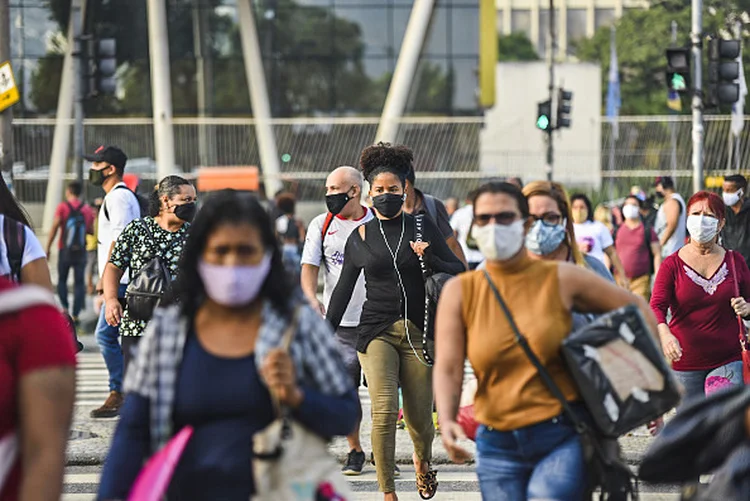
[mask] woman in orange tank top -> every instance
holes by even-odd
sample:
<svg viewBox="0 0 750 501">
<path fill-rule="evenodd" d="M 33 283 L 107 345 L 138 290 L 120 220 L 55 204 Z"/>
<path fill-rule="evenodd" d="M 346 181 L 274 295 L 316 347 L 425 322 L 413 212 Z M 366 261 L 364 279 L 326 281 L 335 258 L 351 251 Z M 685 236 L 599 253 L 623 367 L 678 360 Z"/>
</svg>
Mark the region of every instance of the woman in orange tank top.
<svg viewBox="0 0 750 501">
<path fill-rule="evenodd" d="M 467 356 L 475 371 L 478 385 L 474 408 L 480 427 L 477 433 L 477 470 L 483 499 L 517 501 L 532 499 L 574 501 L 583 499 L 587 492 L 587 475 L 579 436 L 563 412 L 560 402 L 549 392 L 516 340 L 507 319 L 490 289 L 489 277 L 504 298 L 518 327 L 566 397 L 586 419 L 586 412 L 559 353 L 561 344 L 572 330 L 571 310 L 583 313 L 604 313 L 636 302 L 652 329 L 656 333 L 655 318 L 644 300 L 573 263 L 530 259 L 525 246 L 525 236 L 535 219 L 530 216 L 527 200 L 519 189 L 506 183 L 489 183 L 479 189 L 473 202 L 474 220 L 472 234 L 487 260 L 487 277 L 482 270 L 465 273 L 447 283 L 442 293 L 437 315 L 436 346 L 437 359 L 434 369 L 434 382 L 442 439 L 453 461 L 464 462 L 470 455 L 456 442 L 465 436 L 456 419 L 461 390 L 464 360 Z"/>
</svg>

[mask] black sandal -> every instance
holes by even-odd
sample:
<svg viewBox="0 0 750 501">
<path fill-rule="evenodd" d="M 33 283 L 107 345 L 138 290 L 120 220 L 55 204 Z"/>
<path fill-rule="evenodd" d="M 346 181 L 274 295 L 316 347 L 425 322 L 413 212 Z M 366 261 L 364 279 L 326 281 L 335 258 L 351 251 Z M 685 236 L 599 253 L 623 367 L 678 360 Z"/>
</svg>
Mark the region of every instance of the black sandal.
<svg viewBox="0 0 750 501">
<path fill-rule="evenodd" d="M 428 472 L 424 474 L 416 472 L 416 483 L 418 492 L 421 498 L 425 500 L 431 499 L 435 496 L 439 484 L 437 480 L 437 471 L 430 469 L 428 465 Z"/>
</svg>

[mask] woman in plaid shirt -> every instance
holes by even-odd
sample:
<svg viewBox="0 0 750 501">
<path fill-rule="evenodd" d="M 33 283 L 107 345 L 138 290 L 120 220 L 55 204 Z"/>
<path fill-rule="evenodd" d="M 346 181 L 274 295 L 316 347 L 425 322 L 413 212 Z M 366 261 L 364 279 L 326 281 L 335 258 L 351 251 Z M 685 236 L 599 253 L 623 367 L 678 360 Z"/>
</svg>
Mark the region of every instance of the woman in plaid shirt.
<svg viewBox="0 0 750 501">
<path fill-rule="evenodd" d="M 357 395 L 336 348 L 335 339 L 327 323 L 307 305 L 287 278 L 269 216 L 255 197 L 230 190 L 215 193 L 197 214 L 180 263 L 180 273 L 175 284 L 176 304 L 158 309 L 146 330 L 138 354 L 126 377 L 125 390 L 127 394 L 109 456 L 103 471 L 98 499 L 125 499 L 145 459 L 161 447 L 181 428 L 190 424 L 195 430 L 174 474 L 167 495 L 170 500 L 247 500 L 253 492 L 251 437 L 271 423 L 275 416 L 269 390 L 273 391 L 299 422 L 325 438 L 348 434 L 357 420 Z M 288 354 L 277 348 L 295 311 L 298 326 Z"/>
</svg>

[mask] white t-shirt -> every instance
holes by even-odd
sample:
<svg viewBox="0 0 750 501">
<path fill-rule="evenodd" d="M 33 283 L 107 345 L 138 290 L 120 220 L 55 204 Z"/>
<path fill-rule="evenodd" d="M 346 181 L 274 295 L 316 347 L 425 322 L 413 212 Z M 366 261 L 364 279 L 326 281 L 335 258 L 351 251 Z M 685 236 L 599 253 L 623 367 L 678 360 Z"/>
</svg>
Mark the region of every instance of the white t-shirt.
<svg viewBox="0 0 750 501">
<path fill-rule="evenodd" d="M 575 237 L 581 251 L 588 255 L 597 259 L 605 264 L 604 250 L 613 245 L 613 238 L 608 228 L 600 222 L 596 221 L 587 221 L 581 224 L 575 223 L 574 226 Z M 586 251 L 587 247 L 590 250 Z"/>
<path fill-rule="evenodd" d="M 22 256 L 21 264 L 22 268 L 31 262 L 47 256 L 44 249 L 31 228 L 24 226 L 25 234 L 25 244 Z M 0 214 L 0 277 L 8 277 L 11 272 L 8 256 L 8 250 L 7 245 L 4 239 L 4 224 L 5 226 L 4 216 Z"/>
<path fill-rule="evenodd" d="M 350 234 L 363 224 L 368 222 L 374 217 L 371 210 L 367 209 L 365 215 L 358 220 L 349 220 L 336 217 L 332 219 L 323 241 L 323 250 L 321 247 L 321 233 L 328 213 L 321 214 L 312 220 L 308 228 L 304 245 L 301 263 L 320 267 L 324 274 L 324 298 L 323 303 L 327 309 L 331 296 L 340 276 L 343 267 L 345 246 Z M 364 302 L 366 298 L 364 273 L 361 273 L 340 325 L 344 327 L 355 327 L 359 325 L 359 319 Z M 327 266 L 323 265 L 321 250 L 325 255 Z"/>
<path fill-rule="evenodd" d="M 99 273 L 101 278 L 108 261 L 111 245 L 119 237 L 126 225 L 134 219 L 140 218 L 140 206 L 136 197 L 128 188 L 118 188 L 118 186 L 127 187 L 123 182 L 116 185 L 105 197 L 98 216 L 98 245 L 97 252 Z M 129 273 L 123 273 L 120 284 L 128 284 Z M 105 216 L 105 206 L 109 217 Z"/>
<path fill-rule="evenodd" d="M 473 219 L 473 209 L 472 205 L 467 205 L 455 211 L 450 220 L 450 224 L 457 235 L 457 239 L 461 246 L 468 263 L 478 263 L 484 260 L 482 253 L 477 250 L 468 248 L 466 242 L 471 230 Z"/>
</svg>

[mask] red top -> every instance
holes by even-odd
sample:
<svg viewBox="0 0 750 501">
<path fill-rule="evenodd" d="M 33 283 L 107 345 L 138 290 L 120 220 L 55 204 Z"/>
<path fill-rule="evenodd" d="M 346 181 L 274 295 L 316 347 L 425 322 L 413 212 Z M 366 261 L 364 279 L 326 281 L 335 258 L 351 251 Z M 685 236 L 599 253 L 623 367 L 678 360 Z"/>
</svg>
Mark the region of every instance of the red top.
<svg viewBox="0 0 750 501">
<path fill-rule="evenodd" d="M 82 201 L 78 200 L 69 202 L 65 201 L 60 203 L 56 209 L 54 216 L 60 223 L 61 227 L 61 231 L 64 233 L 66 221 L 71 213 L 69 204 L 76 209 L 82 206 L 81 211 L 86 225 L 87 231 L 91 231 L 96 215 L 93 209 Z M 58 240 L 58 249 L 63 249 L 64 243 L 63 233 L 61 233 L 60 237 Z"/>
<path fill-rule="evenodd" d="M 625 224 L 621 225 L 617 231 L 615 246 L 618 255 L 622 262 L 627 278 L 632 279 L 650 274 L 651 266 L 647 245 L 649 246 L 654 242 L 658 242 L 658 238 L 653 229 L 650 229 L 649 241 L 648 245 L 644 240 L 645 233 L 642 223 L 632 230 Z"/>
<path fill-rule="evenodd" d="M 10 432 L 18 429 L 18 391 L 21 378 L 27 374 L 52 367 L 75 366 L 76 361 L 72 335 L 65 319 L 54 307 L 45 305 L 31 307 L 20 312 L 0 316 L 0 440 Z M 4 487 L 0 491 L 0 501 L 14 501 L 18 499 L 21 476 L 21 461 L 17 460 Z M 0 276 L 0 293 L 17 286 Z"/>
<path fill-rule="evenodd" d="M 665 258 L 657 274 L 650 304 L 659 323 L 666 323 L 667 308 L 671 308 L 672 318 L 668 325 L 673 335 L 678 339 L 683 351 L 682 359 L 672 365 L 677 371 L 710 370 L 741 359 L 741 347 L 739 341 L 739 329 L 736 316 L 730 302 L 734 295 L 734 281 L 732 277 L 732 260 L 736 265 L 736 272 L 741 296 L 747 298 L 750 291 L 750 270 L 741 255 L 728 250 L 724 260 L 712 277 L 703 277 L 689 266 L 675 253 Z"/>
</svg>

